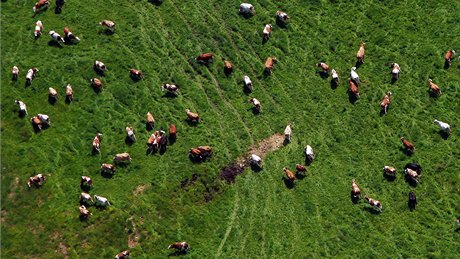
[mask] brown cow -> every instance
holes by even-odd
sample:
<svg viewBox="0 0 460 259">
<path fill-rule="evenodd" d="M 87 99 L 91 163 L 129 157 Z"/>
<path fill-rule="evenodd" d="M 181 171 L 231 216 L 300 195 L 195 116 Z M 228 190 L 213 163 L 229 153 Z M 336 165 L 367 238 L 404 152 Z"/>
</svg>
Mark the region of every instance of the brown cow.
<svg viewBox="0 0 460 259">
<path fill-rule="evenodd" d="M 153 115 L 151 114 L 153 113 L 147 112 L 146 119 L 146 124 L 147 130 L 152 130 L 154 128 L 155 120 Z"/>
<path fill-rule="evenodd" d="M 359 198 L 361 194 L 360 188 L 359 187 L 356 183 L 355 179 L 353 179 L 352 182 L 352 191 L 351 191 L 353 198 Z"/>
<path fill-rule="evenodd" d="M 189 152 L 189 157 L 192 159 L 196 159 L 203 160 L 212 156 L 212 148 L 209 146 L 200 146 L 196 148 L 191 148 Z"/>
<path fill-rule="evenodd" d="M 384 167 L 383 171 L 385 175 L 394 177 L 396 176 L 396 172 L 397 172 L 396 168 L 389 166 L 384 166 Z"/>
<path fill-rule="evenodd" d="M 323 71 L 323 73 L 328 74 L 329 74 L 330 68 L 328 67 L 330 66 L 323 62 L 319 63 L 317 63 L 316 66 L 321 68 Z"/>
<path fill-rule="evenodd" d="M 100 79 L 96 78 L 92 78 L 91 80 L 91 84 L 94 89 L 98 91 L 102 90 L 103 85 Z"/>
<path fill-rule="evenodd" d="M 445 54 L 445 67 L 447 68 L 451 65 L 451 61 L 453 58 L 456 52 L 453 50 L 448 50 Z"/>
<path fill-rule="evenodd" d="M 128 259 L 130 256 L 129 257 L 130 253 L 128 250 L 124 250 L 126 251 L 123 251 L 119 253 L 115 256 L 115 259 Z"/>
<path fill-rule="evenodd" d="M 392 94 L 389 90 L 380 103 L 381 110 L 385 115 L 387 112 L 387 110 L 391 102 L 391 96 Z"/>
<path fill-rule="evenodd" d="M 51 3 L 47 0 L 40 0 L 36 3 L 35 4 L 33 8 L 33 12 L 35 12 L 33 13 L 41 11 L 47 8 L 50 4 Z"/>
<path fill-rule="evenodd" d="M 188 250 L 190 246 L 189 245 L 187 242 L 176 242 L 168 246 L 168 249 L 176 249 L 178 252 L 182 253 L 186 253 Z"/>
<path fill-rule="evenodd" d="M 170 124 L 169 127 L 169 137 L 170 141 L 173 140 L 173 141 L 176 140 L 177 136 L 177 129 L 175 124 Z"/>
<path fill-rule="evenodd" d="M 359 98 L 359 95 L 358 86 L 354 80 L 350 79 L 349 80 L 348 82 L 349 86 L 349 90 L 348 88 L 349 93 L 357 98 Z"/>
<path fill-rule="evenodd" d="M 107 173 L 114 174 L 116 171 L 116 167 L 112 164 L 107 163 L 103 163 L 101 166 L 101 169 L 103 173 Z"/>
<path fill-rule="evenodd" d="M 90 213 L 88 209 L 83 205 L 82 204 L 79 208 L 80 214 L 80 218 L 84 220 L 88 219 L 90 215 L 92 215 L 92 213 Z"/>
<path fill-rule="evenodd" d="M 30 189 L 33 184 L 36 187 L 41 187 L 46 181 L 46 177 L 42 174 L 37 174 L 37 175 L 30 177 L 27 183 L 27 184 Z"/>
<path fill-rule="evenodd" d="M 100 150 L 100 146 L 102 135 L 101 133 L 97 133 L 97 134 L 93 140 L 92 144 L 93 148 L 93 152 L 98 152 L 99 154 Z"/>
<path fill-rule="evenodd" d="M 73 90 L 71 85 L 69 83 L 66 87 L 66 101 L 68 102 L 72 102 L 73 98 Z"/>
<path fill-rule="evenodd" d="M 293 182 L 297 179 L 296 178 L 293 172 L 289 170 L 285 167 L 284 166 L 283 171 L 284 173 L 287 178 L 290 182 L 295 183 Z"/>
<path fill-rule="evenodd" d="M 86 176 L 81 176 L 81 180 L 80 185 L 81 188 L 90 188 L 92 185 L 92 179 L 90 177 Z"/>
<path fill-rule="evenodd" d="M 68 27 L 65 27 L 64 30 L 64 38 L 65 42 L 69 42 L 70 43 L 75 44 L 81 41 L 80 40 L 78 37 L 74 36 L 74 35 Z"/>
<path fill-rule="evenodd" d="M 264 64 L 264 72 L 266 75 L 270 75 L 272 72 L 274 64 L 277 63 L 277 59 L 274 57 L 268 57 Z"/>
<path fill-rule="evenodd" d="M 356 56 L 357 58 L 357 63 L 361 64 L 364 63 L 365 51 L 365 43 L 363 42 L 361 43 Z"/>
<path fill-rule="evenodd" d="M 204 64 L 208 65 L 210 61 L 212 61 L 214 57 L 214 54 L 212 53 L 203 53 L 205 54 L 200 54 L 199 56 L 195 58 L 195 61 L 199 62 L 203 62 Z"/>
<path fill-rule="evenodd" d="M 188 109 L 186 109 L 187 119 L 188 121 L 196 123 L 200 122 L 200 116 L 196 113 L 192 112 Z"/>
<path fill-rule="evenodd" d="M 143 79 L 143 77 L 142 72 L 136 69 L 133 68 L 129 70 L 130 74 L 131 79 L 137 81 Z"/>
<path fill-rule="evenodd" d="M 404 138 L 402 136 L 400 139 L 402 142 L 404 147 L 412 153 L 416 152 L 415 151 L 415 148 L 413 144 Z"/>
<path fill-rule="evenodd" d="M 99 24 L 105 27 L 109 32 L 113 33 L 115 29 L 115 23 L 113 21 L 107 20 L 102 20 Z"/>
<path fill-rule="evenodd" d="M 432 79 L 428 79 L 429 89 L 437 96 L 441 95 L 442 93 L 440 88 L 437 84 L 433 83 Z"/>
<path fill-rule="evenodd" d="M 302 173 L 306 173 L 307 169 L 305 166 L 298 164 L 296 164 L 296 174 Z"/>
<path fill-rule="evenodd" d="M 228 77 L 233 71 L 233 66 L 231 62 L 227 60 L 223 59 L 222 59 L 224 63 L 224 72 Z"/>
</svg>

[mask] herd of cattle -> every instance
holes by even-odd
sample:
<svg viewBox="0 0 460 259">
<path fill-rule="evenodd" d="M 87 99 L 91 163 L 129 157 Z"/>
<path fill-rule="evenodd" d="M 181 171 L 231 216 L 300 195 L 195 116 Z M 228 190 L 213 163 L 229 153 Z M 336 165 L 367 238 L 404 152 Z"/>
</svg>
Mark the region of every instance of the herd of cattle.
<svg viewBox="0 0 460 259">
<path fill-rule="evenodd" d="M 92 186 L 93 182 L 89 176 L 81 176 L 80 186 L 83 191 L 80 196 L 80 216 L 82 220 L 88 219 L 91 214 L 87 207 L 93 205 L 100 207 L 105 207 L 110 205 L 109 199 L 96 195 L 92 196 L 88 193 Z M 148 152 L 165 152 L 168 141 L 172 142 L 176 140 L 177 129 L 174 124 L 170 124 L 168 134 L 162 130 L 155 131 L 147 140 Z M 357 65 L 351 68 L 348 84 L 349 95 L 359 98 L 359 90 L 360 80 L 356 67 L 364 63 L 365 53 L 365 44 L 363 41 L 359 47 L 356 55 Z M 129 163 L 132 159 L 128 153 L 120 153 L 113 157 L 114 164 L 106 163 L 101 164 L 101 173 L 112 175 L 116 172 L 115 163 Z M 201 162 L 211 157 L 213 152 L 211 146 L 200 146 L 189 150 L 189 158 L 193 161 Z M 64 27 L 64 38 L 53 30 L 48 33 L 57 44 L 63 43 L 74 44 L 81 42 L 79 38 L 73 35 L 69 28 Z M 414 183 L 418 183 L 422 169 L 420 165 L 413 163 L 405 165 L 404 171 L 406 178 Z M 49 116 L 45 114 L 38 114 L 30 119 L 35 130 L 39 131 L 51 125 Z M 295 174 L 286 167 L 282 169 L 286 180 L 294 184 L 298 175 L 305 174 L 307 170 L 306 166 L 297 164 Z M 339 82 L 339 75 L 335 69 L 330 69 L 329 65 L 324 62 L 320 62 L 315 65 L 320 68 L 323 75 L 332 76 L 332 84 L 337 86 Z M 46 177 L 42 174 L 38 174 L 29 178 L 27 184 L 29 188 L 33 186 L 40 187 L 46 182 Z M 196 62 L 207 65 L 214 60 L 214 53 L 204 53 L 195 58 Z M 268 57 L 264 65 L 264 75 L 270 75 L 277 60 L 275 57 Z M 242 3 L 239 10 L 242 15 L 251 16 L 255 14 L 255 8 L 250 4 Z M 387 114 L 392 94 L 389 90 L 380 103 L 382 113 Z M 173 84 L 164 84 L 159 89 L 175 96 L 179 93 L 179 87 Z M 92 142 L 93 153 L 100 153 L 102 137 L 102 133 L 97 133 Z M 361 197 L 361 189 L 353 178 L 351 194 L 354 203 Z M 46 10 L 51 3 L 46 0 L 39 0 L 33 7 L 33 12 L 40 12 Z M 96 60 L 93 66 L 98 75 L 102 75 L 109 69 L 103 62 Z M 175 249 L 180 253 L 185 252 L 190 248 L 186 242 L 178 242 L 167 247 Z M 381 202 L 365 195 L 364 199 L 376 210 L 381 211 L 383 207 Z M 189 123 L 200 123 L 200 115 L 187 109 L 186 114 Z M 398 80 L 401 69 L 397 63 L 392 63 L 391 68 L 392 82 Z M 30 85 L 39 70 L 35 67 L 28 70 L 26 77 L 26 85 Z M 146 116 L 146 127 L 149 132 L 154 129 L 155 119 L 149 111 Z M 132 143 L 137 140 L 132 126 L 126 126 L 126 139 Z M 288 22 L 289 17 L 285 12 L 277 11 L 276 16 L 277 23 L 284 24 Z M 306 163 L 310 164 L 315 157 L 311 146 L 307 145 L 304 151 L 306 156 Z M 20 100 L 14 100 L 19 107 L 19 116 L 23 117 L 28 114 L 26 104 Z M 244 74 L 243 80 L 245 91 L 253 92 L 253 85 L 250 77 Z M 115 33 L 115 22 L 104 20 L 99 23 L 111 33 Z M 268 41 L 273 28 L 271 24 L 266 24 L 262 32 L 264 42 Z M 132 80 L 143 80 L 142 72 L 133 68 L 128 71 Z M 430 79 L 428 81 L 429 89 L 438 97 L 441 93 L 440 87 Z M 251 164 L 262 169 L 262 158 L 252 153 L 250 159 Z M 101 91 L 103 86 L 100 78 L 92 78 L 90 82 L 95 91 Z M 442 132 L 449 134 L 451 130 L 449 124 L 435 119 L 434 123 L 438 124 Z M 405 138 L 401 137 L 402 144 L 409 153 L 415 152 L 415 146 Z M 42 21 L 36 21 L 34 33 L 35 39 L 39 38 L 44 27 Z M 390 166 L 385 166 L 383 170 L 385 176 L 395 178 L 397 169 Z M 230 61 L 223 59 L 224 74 L 229 75 L 233 72 L 233 66 Z M 285 143 L 290 143 L 292 132 L 292 124 L 288 124 L 284 131 Z M 261 104 L 259 100 L 252 97 L 249 101 L 253 106 L 254 112 L 261 113 Z M 449 67 L 456 52 L 450 49 L 445 55 L 445 66 Z M 49 102 L 53 103 L 57 101 L 58 94 L 56 89 L 49 87 Z M 66 87 L 66 102 L 71 103 L 73 99 L 73 89 L 69 83 Z M 409 206 L 415 210 L 416 198 L 414 192 L 409 192 Z M 12 80 L 19 80 L 19 68 L 14 66 L 12 70 Z M 126 250 L 118 254 L 115 258 L 128 258 L 130 252 Z M 64 4 L 64 0 L 56 0 L 56 8 L 61 10 Z M 460 225 L 460 217 L 456 221 Z"/>
</svg>

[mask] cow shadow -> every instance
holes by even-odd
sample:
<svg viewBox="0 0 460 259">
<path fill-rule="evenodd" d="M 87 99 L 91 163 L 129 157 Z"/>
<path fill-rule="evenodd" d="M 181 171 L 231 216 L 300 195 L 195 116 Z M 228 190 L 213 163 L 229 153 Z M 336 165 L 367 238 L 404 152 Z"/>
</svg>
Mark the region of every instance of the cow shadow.
<svg viewBox="0 0 460 259">
<path fill-rule="evenodd" d="M 83 222 L 87 221 L 88 219 L 88 217 L 83 216 L 85 215 L 80 215 L 79 218 L 80 221 Z"/>
<path fill-rule="evenodd" d="M 18 112 L 18 116 L 21 118 L 24 118 L 27 114 L 25 111 L 21 110 Z"/>
<path fill-rule="evenodd" d="M 82 185 L 81 183 L 80 187 L 82 191 L 89 193 L 89 192 L 91 188 L 91 187 L 87 185 Z"/>
<path fill-rule="evenodd" d="M 57 98 L 49 95 L 48 97 L 48 101 L 51 105 L 55 105 L 57 101 Z"/>
<path fill-rule="evenodd" d="M 306 177 L 306 173 L 304 172 L 298 172 L 298 170 L 295 174 L 295 175 L 298 180 L 302 180 Z"/>
<path fill-rule="evenodd" d="M 175 257 L 186 255 L 187 253 L 187 251 L 177 250 L 173 252 L 168 255 L 168 257 L 177 256 Z"/>
<path fill-rule="evenodd" d="M 63 48 L 63 46 L 58 42 L 54 40 L 50 40 L 49 42 L 48 40 L 48 46 L 56 47 L 59 48 Z"/>
<path fill-rule="evenodd" d="M 146 155 L 148 155 L 146 156 L 154 154 L 158 152 L 158 149 L 156 148 L 152 145 L 153 146 L 149 146 L 146 151 Z"/>
<path fill-rule="evenodd" d="M 383 171 L 383 176 L 387 181 L 391 182 L 395 181 L 396 177 L 396 175 L 390 175 L 384 172 Z"/>
<path fill-rule="evenodd" d="M 150 0 L 149 2 L 154 5 L 159 6 L 161 6 L 162 5 L 164 1 L 162 0 Z"/>
<path fill-rule="evenodd" d="M 355 104 L 358 99 L 358 97 L 354 94 L 352 92 L 348 91 L 348 95 L 349 101 L 351 104 Z"/>
<path fill-rule="evenodd" d="M 447 140 L 449 138 L 450 134 L 446 132 L 442 131 L 439 131 L 439 133 L 442 139 L 443 138 L 445 140 Z"/>
<path fill-rule="evenodd" d="M 412 156 L 413 154 L 414 153 L 410 150 L 404 147 L 400 147 L 400 151 L 404 153 L 404 154 L 408 156 Z"/>
<path fill-rule="evenodd" d="M 276 19 L 276 23 L 278 27 L 285 29 L 287 28 L 287 24 L 279 19 Z"/>
<path fill-rule="evenodd" d="M 416 202 L 412 201 L 413 200 L 408 200 L 408 207 L 410 211 L 412 211 L 416 209 Z"/>
<path fill-rule="evenodd" d="M 440 96 L 438 95 L 434 92 L 430 90 L 428 90 L 428 93 L 431 98 L 434 98 L 436 99 Z"/>
<path fill-rule="evenodd" d="M 307 155 L 305 159 L 305 163 L 308 167 L 309 166 L 312 164 L 313 161 L 314 160 L 309 157 Z"/>
<path fill-rule="evenodd" d="M 97 94 L 99 94 L 102 90 L 102 88 L 96 87 L 93 85 L 92 84 L 93 91 Z"/>
<path fill-rule="evenodd" d="M 262 42 L 261 40 L 262 45 L 265 45 L 269 40 L 270 39 L 266 37 L 262 37 Z"/>
<path fill-rule="evenodd" d="M 135 141 L 135 140 L 128 136 L 126 136 L 125 139 L 125 144 L 128 144 L 126 145 L 131 146 Z"/>
<path fill-rule="evenodd" d="M 106 172 L 103 170 L 101 170 L 101 176 L 105 178 L 110 179 L 114 177 L 115 173 Z"/>
<path fill-rule="evenodd" d="M 360 196 L 355 197 L 352 191 L 350 193 L 350 198 L 353 204 L 357 204 L 359 202 L 360 198 Z"/>
<path fill-rule="evenodd" d="M 174 144 L 176 141 L 176 137 L 173 135 L 169 134 L 168 138 L 169 144 L 170 145 Z"/>
<path fill-rule="evenodd" d="M 95 71 L 98 76 L 104 76 L 104 70 L 99 69 L 95 66 L 93 66 L 94 71 Z"/>
<path fill-rule="evenodd" d="M 449 62 L 446 60 L 443 67 L 444 69 L 448 69 L 450 66 Z"/>
<path fill-rule="evenodd" d="M 330 82 L 330 86 L 332 90 L 333 90 L 337 89 L 338 85 L 338 82 L 336 80 L 332 79 Z"/>
<path fill-rule="evenodd" d="M 283 143 L 284 146 L 288 145 L 291 141 L 287 138 L 284 138 Z"/>
<path fill-rule="evenodd" d="M 153 130 L 154 129 L 154 125 L 155 124 L 151 123 L 146 122 L 146 130 L 149 131 Z"/>
<path fill-rule="evenodd" d="M 316 72 L 319 74 L 322 79 L 327 79 L 329 77 L 329 73 L 322 71 L 318 71 L 320 72 Z"/>
<path fill-rule="evenodd" d="M 61 14 L 62 12 L 62 8 L 58 6 L 56 6 L 54 10 L 55 14 Z"/>
<path fill-rule="evenodd" d="M 226 76 L 227 77 L 231 76 L 231 75 L 233 71 L 232 69 L 227 69 L 229 68 L 224 67 L 224 73 Z"/>
<path fill-rule="evenodd" d="M 363 209 L 374 215 L 379 215 L 381 212 L 380 211 L 375 209 L 372 207 L 366 207 Z"/>
<path fill-rule="evenodd" d="M 458 233 L 460 232 L 460 227 L 456 227 L 458 228 L 454 231 Z"/>
<path fill-rule="evenodd" d="M 199 123 L 198 121 L 194 121 L 193 119 L 193 121 L 188 119 L 185 119 L 185 122 L 190 126 L 196 127 Z"/>
<path fill-rule="evenodd" d="M 390 82 L 392 85 L 396 83 L 398 80 L 399 79 L 392 76 Z"/>
<path fill-rule="evenodd" d="M 176 94 L 169 92 L 167 92 L 161 96 L 164 98 L 177 98 L 178 96 Z"/>
<path fill-rule="evenodd" d="M 100 154 L 100 151 L 97 150 L 93 148 L 91 153 L 93 154 L 91 155 L 95 155 Z"/>
<path fill-rule="evenodd" d="M 249 87 L 245 85 L 243 87 L 243 93 L 247 95 L 251 94 L 252 93 L 252 89 Z"/>
<path fill-rule="evenodd" d="M 66 96 L 65 101 L 66 104 L 70 104 L 73 100 L 74 99 L 70 96 Z"/>
<path fill-rule="evenodd" d="M 162 155 L 166 152 L 167 148 L 167 146 L 165 145 L 161 145 L 163 146 L 160 146 L 159 150 L 159 154 Z"/>
<path fill-rule="evenodd" d="M 103 34 L 109 36 L 113 35 L 115 32 L 115 30 L 112 30 L 105 28 L 103 30 L 98 33 Z"/>
<path fill-rule="evenodd" d="M 244 13 L 238 12 L 239 15 L 245 19 L 249 19 L 253 17 L 253 14 L 249 13 Z"/>
<path fill-rule="evenodd" d="M 284 183 L 286 187 L 286 188 L 291 189 L 293 189 L 295 187 L 295 183 L 284 177 L 282 177 Z"/>
<path fill-rule="evenodd" d="M 410 186 L 414 188 L 418 186 L 417 185 L 419 184 L 419 182 L 415 180 L 407 175 L 406 174 L 405 180 Z"/>
<path fill-rule="evenodd" d="M 254 163 L 251 163 L 250 166 L 251 170 L 256 173 L 260 172 L 260 170 L 261 172 L 263 168 Z"/>
<path fill-rule="evenodd" d="M 385 115 L 386 114 L 384 109 L 380 109 L 379 116 L 381 117 Z M 387 110 L 387 112 L 389 108 L 388 106 Z"/>
<path fill-rule="evenodd" d="M 260 113 L 260 109 L 255 108 L 257 107 L 252 107 L 248 109 L 247 110 L 247 111 L 251 111 L 253 114 L 254 115 L 259 115 Z"/>
<path fill-rule="evenodd" d="M 358 61 L 358 59 L 355 63 L 355 64 L 356 69 L 360 69 L 358 68 L 365 62 L 361 61 Z"/>
</svg>

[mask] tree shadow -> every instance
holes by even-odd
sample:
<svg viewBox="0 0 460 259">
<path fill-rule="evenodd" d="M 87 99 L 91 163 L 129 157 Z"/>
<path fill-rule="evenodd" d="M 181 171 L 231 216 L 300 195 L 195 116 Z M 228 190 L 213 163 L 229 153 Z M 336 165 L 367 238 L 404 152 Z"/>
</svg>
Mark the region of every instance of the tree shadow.
<svg viewBox="0 0 460 259">
<path fill-rule="evenodd" d="M 284 177 L 282 177 L 284 183 L 286 187 L 286 188 L 291 189 L 293 189 L 295 187 L 295 183 Z"/>
<path fill-rule="evenodd" d="M 350 198 L 353 204 L 357 204 L 359 202 L 360 198 L 360 196 L 355 196 L 351 190 L 350 194 Z"/>
</svg>

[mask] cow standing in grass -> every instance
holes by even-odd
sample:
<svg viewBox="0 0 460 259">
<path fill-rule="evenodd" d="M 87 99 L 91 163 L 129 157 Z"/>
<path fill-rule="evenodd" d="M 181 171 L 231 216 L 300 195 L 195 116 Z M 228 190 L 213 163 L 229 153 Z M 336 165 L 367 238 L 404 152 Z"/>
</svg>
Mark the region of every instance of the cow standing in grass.
<svg viewBox="0 0 460 259">
<path fill-rule="evenodd" d="M 445 54 L 445 66 L 444 64 L 445 68 L 446 68 L 450 67 L 452 59 L 453 59 L 456 52 L 453 50 L 448 50 Z"/>
<path fill-rule="evenodd" d="M 396 172 L 397 172 L 396 168 L 389 166 L 384 166 L 383 170 L 384 174 L 390 177 L 396 177 Z"/>
<path fill-rule="evenodd" d="M 84 192 L 82 192 L 80 196 L 80 204 L 84 204 L 89 205 L 93 203 L 93 199 L 92 198 L 88 193 Z"/>
<path fill-rule="evenodd" d="M 190 122 L 195 123 L 201 122 L 200 121 L 200 116 L 196 113 L 192 112 L 188 109 L 186 109 L 187 120 Z"/>
<path fill-rule="evenodd" d="M 404 147 L 405 148 L 408 150 L 412 153 L 416 152 L 415 151 L 415 148 L 413 144 L 409 141 L 404 138 L 405 137 L 400 137 L 400 141 L 401 140 Z"/>
<path fill-rule="evenodd" d="M 253 108 L 255 112 L 260 113 L 261 109 L 261 104 L 259 100 L 255 98 L 251 98 L 249 101 L 249 104 L 250 102 L 253 106 Z"/>
<path fill-rule="evenodd" d="M 287 179 L 292 183 L 294 183 L 297 178 L 296 177 L 294 173 L 285 167 L 284 166 L 283 171 Z"/>
<path fill-rule="evenodd" d="M 169 127 L 169 137 L 170 141 L 175 141 L 177 137 L 177 129 L 175 124 L 170 124 Z"/>
<path fill-rule="evenodd" d="M 380 212 L 382 211 L 383 207 L 381 202 L 377 200 L 370 198 L 369 198 L 366 194 L 365 199 L 372 207 Z"/>
<path fill-rule="evenodd" d="M 352 182 L 352 187 L 351 194 L 354 199 L 358 199 L 360 197 L 361 193 L 359 186 L 357 185 L 355 179 L 353 179 Z"/>
<path fill-rule="evenodd" d="M 26 81 L 27 85 L 31 85 L 32 81 L 36 76 L 37 72 L 39 72 L 39 70 L 37 68 L 33 67 L 34 68 L 29 69 L 26 75 Z"/>
<path fill-rule="evenodd" d="M 81 189 L 88 189 L 92 187 L 92 179 L 90 177 L 86 176 L 81 176 L 81 178 L 80 185 Z"/>
<path fill-rule="evenodd" d="M 115 25 L 116 25 L 113 21 L 107 20 L 102 20 L 99 24 L 105 28 L 108 32 L 113 33 L 114 33 L 115 29 Z"/>
<path fill-rule="evenodd" d="M 162 90 L 160 91 L 167 91 L 167 93 L 172 94 L 177 96 L 179 91 L 179 87 L 178 86 L 174 84 L 170 84 L 166 83 L 167 84 L 163 84 L 160 89 Z"/>
<path fill-rule="evenodd" d="M 245 16 L 251 16 L 255 14 L 255 10 L 253 5 L 248 3 L 241 3 L 239 9 L 240 14 L 244 15 Z"/>
<path fill-rule="evenodd" d="M 153 113 L 147 112 L 146 117 L 146 126 L 148 131 L 149 129 L 149 131 L 153 129 L 154 128 L 155 120 L 152 114 Z"/>
<path fill-rule="evenodd" d="M 27 184 L 30 189 L 32 185 L 36 187 L 41 187 L 46 181 L 46 177 L 42 174 L 37 174 L 37 175 L 30 177 L 27 183 Z"/>
<path fill-rule="evenodd" d="M 93 148 L 93 152 L 101 153 L 100 152 L 100 145 L 102 137 L 102 134 L 101 133 L 97 133 L 97 134 L 93 140 L 92 144 Z"/>
<path fill-rule="evenodd" d="M 254 91 L 253 90 L 253 85 L 251 79 L 248 77 L 250 76 L 244 75 L 243 79 L 244 83 L 244 85 L 245 89 L 249 91 L 250 92 Z"/>
<path fill-rule="evenodd" d="M 392 80 L 393 82 L 397 80 L 398 78 L 399 80 L 400 68 L 399 64 L 395 63 L 392 63 L 391 66 L 392 71 L 391 72 L 392 76 Z"/>
<path fill-rule="evenodd" d="M 281 25 L 285 25 L 290 17 L 287 14 L 287 13 L 281 11 L 277 11 L 276 14 L 276 18 L 277 22 L 281 24 Z"/>
<path fill-rule="evenodd" d="M 131 142 L 135 142 L 136 140 L 135 133 L 134 135 L 133 127 L 129 127 L 131 126 L 125 128 L 125 129 L 127 136 Z"/>
<path fill-rule="evenodd" d="M 104 173 L 115 174 L 116 170 L 116 167 L 114 165 L 107 163 L 103 163 L 101 166 L 101 171 Z"/>
<path fill-rule="evenodd" d="M 76 37 L 67 26 L 66 28 L 65 26 L 64 31 L 64 40 L 69 43 L 74 44 L 79 43 L 80 41 L 79 37 Z"/>
<path fill-rule="evenodd" d="M 290 122 L 286 127 L 284 131 L 285 141 L 287 143 L 289 143 L 291 141 L 292 129 L 292 125 Z"/>
<path fill-rule="evenodd" d="M 23 117 L 28 114 L 27 112 L 27 108 L 25 103 L 19 100 L 15 100 L 15 102 L 18 106 L 19 104 L 19 114 L 22 118 Z"/>
<path fill-rule="evenodd" d="M 437 96 L 441 95 L 442 93 L 440 88 L 437 84 L 433 83 L 432 79 L 428 79 L 428 81 L 429 89 Z"/>
<path fill-rule="evenodd" d="M 11 73 L 12 71 L 12 79 L 13 81 L 17 81 L 18 80 L 19 72 L 19 68 L 17 66 L 13 66 Z"/>
<path fill-rule="evenodd" d="M 102 81 L 100 79 L 96 78 L 92 78 L 90 81 L 93 88 L 97 91 L 101 91 L 103 86 Z"/>
<path fill-rule="evenodd" d="M 233 71 L 233 66 L 231 62 L 227 60 L 223 59 L 222 59 L 224 63 L 224 72 L 228 77 Z"/>
<path fill-rule="evenodd" d="M 331 72 L 332 74 L 332 78 L 334 86 L 337 86 L 339 82 L 339 76 L 336 70 L 334 69 L 333 68 Z"/>
<path fill-rule="evenodd" d="M 39 19 L 35 24 L 34 35 L 35 39 L 38 39 L 41 35 L 42 31 L 44 28 L 42 23 Z"/>
<path fill-rule="evenodd" d="M 143 77 L 142 72 L 136 69 L 133 68 L 129 70 L 131 79 L 137 81 L 142 79 Z"/>
<path fill-rule="evenodd" d="M 82 220 L 87 220 L 92 213 L 90 213 L 88 209 L 83 205 L 82 205 L 79 207 L 80 217 Z"/>
<path fill-rule="evenodd" d="M 356 67 L 352 67 L 350 73 L 350 79 L 356 83 L 357 86 L 360 82 L 360 80 L 359 76 L 356 71 Z"/>
<path fill-rule="evenodd" d="M 48 8 L 50 4 L 51 3 L 47 0 L 38 0 L 40 1 L 36 2 L 33 8 L 33 12 L 35 13 L 40 12 Z"/>
<path fill-rule="evenodd" d="M 182 253 L 187 253 L 190 247 L 188 243 L 186 242 L 177 242 L 168 246 L 168 249 L 176 249 L 177 252 Z"/>
<path fill-rule="evenodd" d="M 130 252 L 128 250 L 124 250 L 126 251 L 123 251 L 119 253 L 115 256 L 115 259 L 126 259 L 130 258 Z"/>
<path fill-rule="evenodd" d="M 49 100 L 52 102 L 56 102 L 58 93 L 57 92 L 54 88 L 50 87 L 49 88 Z"/>
<path fill-rule="evenodd" d="M 201 62 L 205 64 L 205 65 L 209 65 L 209 63 L 213 60 L 214 56 L 213 53 L 204 53 L 202 54 L 201 54 L 195 58 L 196 63 L 197 62 Z"/>
<path fill-rule="evenodd" d="M 70 103 L 71 102 L 73 101 L 73 90 L 71 85 L 69 83 L 66 87 L 66 101 Z"/>
<path fill-rule="evenodd" d="M 61 43 L 65 43 L 64 37 L 63 39 L 60 34 L 59 34 L 53 30 L 52 29 L 49 33 L 50 36 L 56 43 L 60 44 Z"/>
<path fill-rule="evenodd" d="M 451 129 L 449 124 L 438 120 L 434 120 L 434 122 L 433 123 L 438 125 L 440 129 L 442 132 L 447 134 L 448 136 L 451 132 Z"/>
<path fill-rule="evenodd" d="M 330 69 L 329 65 L 323 62 L 319 62 L 321 63 L 317 63 L 316 66 L 322 69 L 322 73 L 326 75 L 328 75 L 330 71 Z"/>
<path fill-rule="evenodd" d="M 263 41 L 265 42 L 269 40 L 271 33 L 272 29 L 272 25 L 270 24 L 266 24 L 263 31 Z"/>
<path fill-rule="evenodd" d="M 107 198 L 101 196 L 95 195 L 94 194 L 95 206 L 100 207 L 106 207 L 111 205 Z"/>
<path fill-rule="evenodd" d="M 305 147 L 305 151 L 307 162 L 310 163 L 314 160 L 315 156 L 312 148 L 310 145 L 308 145 Z"/>
<path fill-rule="evenodd" d="M 264 74 L 267 75 L 271 75 L 274 65 L 275 64 L 277 63 L 277 59 L 274 57 L 268 57 L 265 62 L 264 65 Z"/>
<path fill-rule="evenodd" d="M 359 98 L 359 90 L 358 85 L 354 80 L 350 79 L 349 78 L 348 84 L 349 86 L 348 91 L 350 95 L 356 97 L 354 98 Z"/>
<path fill-rule="evenodd" d="M 94 64 L 94 68 L 97 72 L 102 73 L 103 73 L 103 72 L 108 70 L 106 66 L 103 62 L 96 60 Z"/>
<path fill-rule="evenodd" d="M 365 44 L 363 41 L 360 45 L 356 55 L 357 59 L 357 63 L 359 64 L 363 64 L 364 63 L 365 51 Z"/>
<path fill-rule="evenodd" d="M 125 152 L 126 153 L 122 153 L 116 154 L 113 158 L 114 162 L 118 163 L 131 162 L 132 160 L 132 159 L 129 154 Z"/>
<path fill-rule="evenodd" d="M 389 90 L 380 103 L 381 111 L 384 114 L 386 114 L 389 106 L 391 102 L 391 96 L 392 94 Z"/>
</svg>

